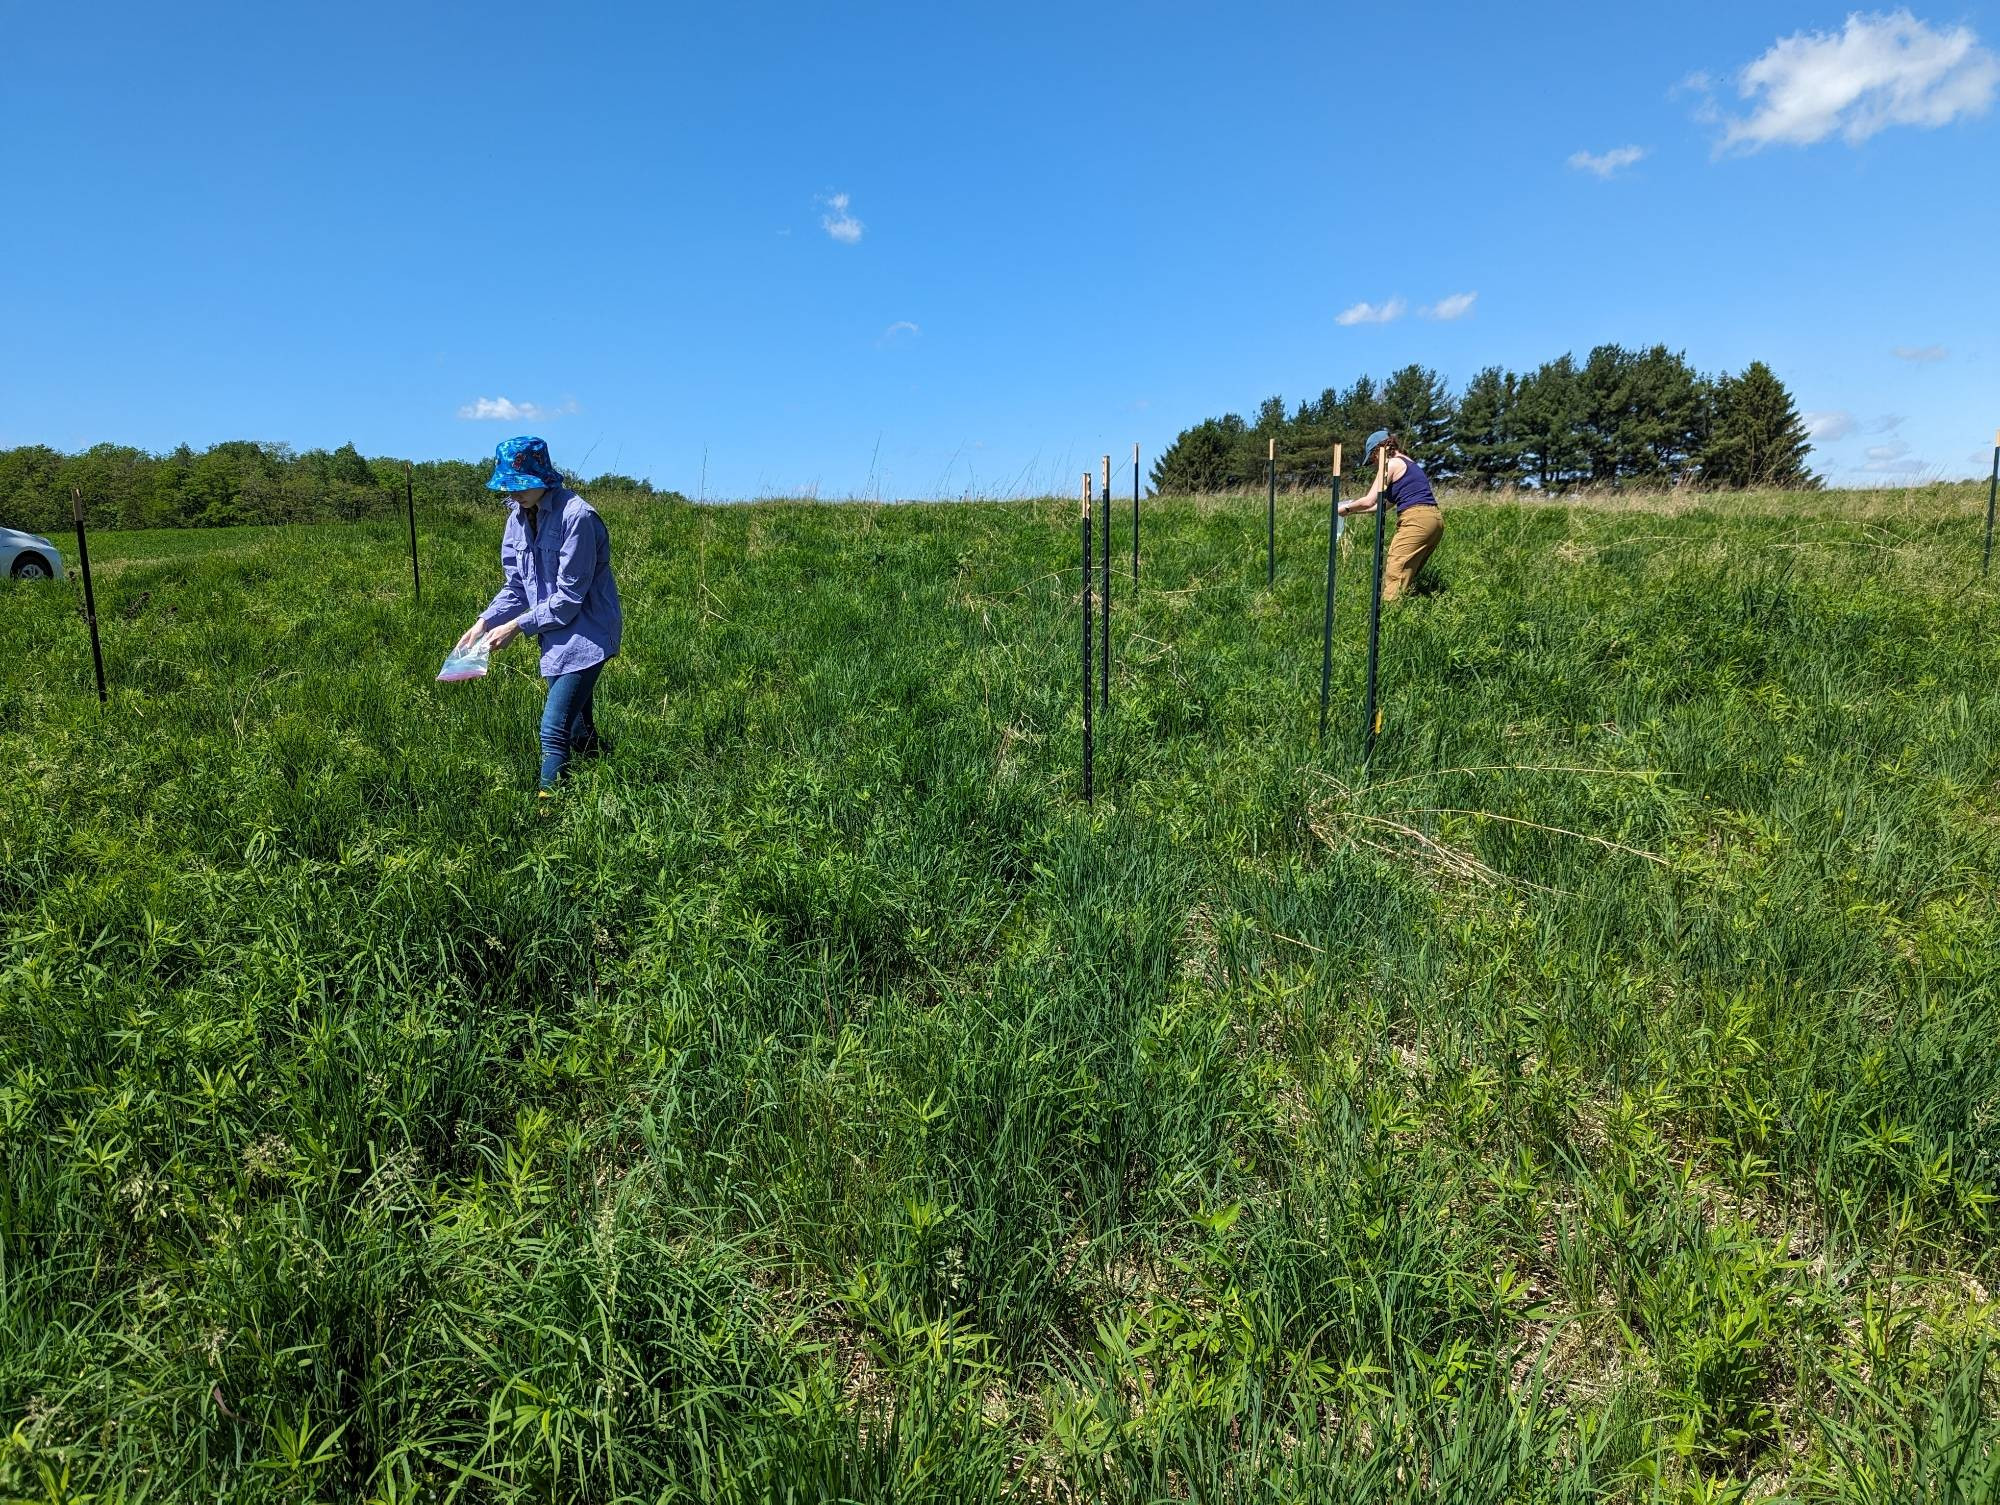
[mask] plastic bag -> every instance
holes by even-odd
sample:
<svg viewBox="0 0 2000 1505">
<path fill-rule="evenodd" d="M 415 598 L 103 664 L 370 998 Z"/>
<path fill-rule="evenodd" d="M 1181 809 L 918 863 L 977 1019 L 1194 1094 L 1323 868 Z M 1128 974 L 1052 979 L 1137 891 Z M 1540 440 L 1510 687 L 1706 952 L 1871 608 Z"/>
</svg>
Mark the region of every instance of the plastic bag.
<svg viewBox="0 0 2000 1505">
<path fill-rule="evenodd" d="M 487 638 L 483 635 L 468 648 L 453 647 L 437 677 L 437 682 L 457 682 L 484 677 L 488 673 L 491 653 Z"/>
</svg>

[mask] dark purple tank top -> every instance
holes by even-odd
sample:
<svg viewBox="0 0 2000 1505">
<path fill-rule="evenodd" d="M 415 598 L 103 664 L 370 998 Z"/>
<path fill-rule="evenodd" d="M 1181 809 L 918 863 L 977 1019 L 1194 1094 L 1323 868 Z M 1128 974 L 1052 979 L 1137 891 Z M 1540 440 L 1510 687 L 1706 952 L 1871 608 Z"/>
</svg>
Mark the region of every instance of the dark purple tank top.
<svg viewBox="0 0 2000 1505">
<path fill-rule="evenodd" d="M 1387 494 L 1398 514 L 1414 506 L 1437 506 L 1437 501 L 1427 476 L 1421 466 L 1412 458 L 1404 456 L 1406 469 L 1402 477 L 1389 485 Z"/>
</svg>

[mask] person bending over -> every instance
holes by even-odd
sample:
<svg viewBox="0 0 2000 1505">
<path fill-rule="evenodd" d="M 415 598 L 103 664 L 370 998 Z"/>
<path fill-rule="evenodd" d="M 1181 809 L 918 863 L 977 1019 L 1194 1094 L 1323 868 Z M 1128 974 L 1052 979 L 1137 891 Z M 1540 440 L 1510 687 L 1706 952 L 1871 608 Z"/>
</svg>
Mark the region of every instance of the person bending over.
<svg viewBox="0 0 2000 1505">
<path fill-rule="evenodd" d="M 1397 516 L 1396 530 L 1387 547 L 1382 593 L 1384 602 L 1394 600 L 1410 589 L 1442 536 L 1443 524 L 1436 496 L 1422 467 L 1403 450 L 1397 435 L 1380 429 L 1367 439 L 1364 461 L 1377 460 L 1377 477 L 1366 494 L 1340 506 L 1342 516 L 1372 511 L 1385 487 Z"/>
<path fill-rule="evenodd" d="M 535 638 L 540 645 L 540 673 L 549 684 L 541 727 L 540 794 L 547 799 L 573 758 L 597 755 L 609 749 L 593 721 L 594 690 L 605 663 L 619 652 L 623 614 L 613 575 L 606 524 L 585 499 L 564 485 L 541 438 L 517 437 L 500 443 L 488 489 L 505 494 L 509 507 L 500 548 L 503 584 L 491 603 L 458 642 L 468 649 L 484 634 L 489 647 L 497 651 L 522 633 Z"/>
</svg>

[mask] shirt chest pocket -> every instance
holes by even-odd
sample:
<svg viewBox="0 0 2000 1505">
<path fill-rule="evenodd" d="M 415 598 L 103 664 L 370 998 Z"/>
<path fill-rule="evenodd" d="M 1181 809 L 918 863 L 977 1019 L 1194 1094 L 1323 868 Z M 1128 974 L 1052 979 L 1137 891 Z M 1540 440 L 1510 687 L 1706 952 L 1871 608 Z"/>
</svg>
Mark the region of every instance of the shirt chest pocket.
<svg viewBox="0 0 2000 1505">
<path fill-rule="evenodd" d="M 561 538 L 544 535 L 536 539 L 530 546 L 535 582 L 539 591 L 551 591 L 556 587 L 560 570 Z"/>
</svg>

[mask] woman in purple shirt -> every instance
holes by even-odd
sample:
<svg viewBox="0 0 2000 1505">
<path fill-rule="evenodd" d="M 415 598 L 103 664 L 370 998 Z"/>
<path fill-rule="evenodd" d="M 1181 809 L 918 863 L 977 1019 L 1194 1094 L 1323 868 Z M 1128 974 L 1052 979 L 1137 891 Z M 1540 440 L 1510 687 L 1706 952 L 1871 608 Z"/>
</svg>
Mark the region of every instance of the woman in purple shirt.
<svg viewBox="0 0 2000 1505">
<path fill-rule="evenodd" d="M 1341 505 L 1342 516 L 1371 511 L 1385 489 L 1397 515 L 1396 530 L 1387 550 L 1381 596 L 1384 602 L 1394 601 L 1411 588 L 1441 538 L 1443 526 L 1437 499 L 1423 467 L 1403 450 L 1398 436 L 1386 430 L 1379 430 L 1367 439 L 1364 460 L 1375 459 L 1379 465 L 1375 481 L 1366 494 Z"/>
<path fill-rule="evenodd" d="M 519 437 L 500 443 L 488 488 L 506 494 L 510 507 L 501 545 L 503 586 L 458 644 L 466 649 L 483 635 L 495 651 L 525 632 L 540 643 L 540 673 L 550 683 L 541 728 L 540 796 L 548 798 L 572 757 L 594 756 L 609 750 L 593 719 L 594 688 L 605 663 L 618 652 L 622 633 L 622 611 L 611 568 L 608 534 L 602 519 L 582 497 L 564 485 L 541 438 Z"/>
</svg>

